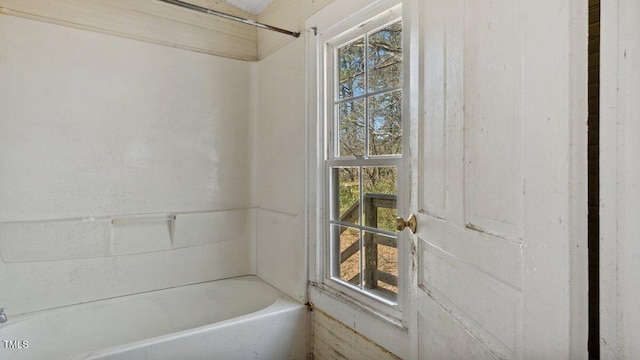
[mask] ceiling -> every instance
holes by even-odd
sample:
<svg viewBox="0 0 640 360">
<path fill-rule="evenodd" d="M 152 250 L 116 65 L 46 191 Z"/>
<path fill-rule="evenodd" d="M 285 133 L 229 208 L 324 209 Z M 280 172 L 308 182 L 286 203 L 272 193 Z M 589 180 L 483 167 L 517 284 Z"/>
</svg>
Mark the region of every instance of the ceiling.
<svg viewBox="0 0 640 360">
<path fill-rule="evenodd" d="M 252 14 L 257 15 L 261 13 L 273 0 L 226 0 L 226 2 Z"/>
</svg>

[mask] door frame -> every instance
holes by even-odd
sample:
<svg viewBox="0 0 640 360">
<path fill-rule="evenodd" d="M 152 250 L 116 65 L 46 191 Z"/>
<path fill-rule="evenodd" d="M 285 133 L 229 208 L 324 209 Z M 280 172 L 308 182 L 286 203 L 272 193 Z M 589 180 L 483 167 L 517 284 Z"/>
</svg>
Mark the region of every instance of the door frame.
<svg viewBox="0 0 640 360">
<path fill-rule="evenodd" d="M 601 33 L 600 108 L 600 241 L 600 350 L 602 359 L 632 359 L 640 356 L 640 344 L 637 340 L 640 335 L 640 311 L 637 306 L 640 296 L 640 287 L 637 283 L 637 277 L 640 273 L 640 265 L 637 260 L 640 255 L 640 244 L 637 239 L 640 228 L 638 205 L 640 198 L 639 182 L 640 176 L 640 166 L 638 162 L 640 127 L 637 117 L 639 111 L 640 86 L 638 82 L 640 75 L 640 3 L 634 0 L 601 0 Z"/>
</svg>

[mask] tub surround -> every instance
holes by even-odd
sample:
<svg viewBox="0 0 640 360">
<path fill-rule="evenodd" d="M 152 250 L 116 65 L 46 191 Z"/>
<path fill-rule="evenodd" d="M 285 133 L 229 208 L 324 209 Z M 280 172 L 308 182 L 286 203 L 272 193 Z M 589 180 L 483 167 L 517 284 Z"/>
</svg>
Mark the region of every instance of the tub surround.
<svg viewBox="0 0 640 360">
<path fill-rule="evenodd" d="M 305 187 L 304 159 L 305 153 L 305 104 L 304 69 L 305 41 L 302 37 L 291 42 L 267 58 L 257 63 L 259 95 L 259 119 L 254 122 L 254 157 L 255 161 L 253 183 L 257 213 L 256 244 L 258 253 L 257 275 L 301 302 L 306 302 L 306 285 L 307 281 L 304 233 L 305 211 L 304 191 Z M 277 83 L 280 90 L 273 92 L 272 85 Z"/>
<path fill-rule="evenodd" d="M 7 222 L 0 224 L 0 249 L 4 261 L 8 263 L 18 263 L 22 262 L 72 260 L 144 253 L 171 250 L 218 243 L 248 237 L 248 230 L 251 226 L 251 210 L 234 210 L 176 214 L 159 214 L 135 215 L 111 217 L 32 221 L 28 222 Z"/>
<path fill-rule="evenodd" d="M 3 110 L 0 121 L 0 281 L 3 285 L 0 301 L 10 318 L 19 314 L 129 294 L 255 273 L 255 214 L 249 192 L 252 108 L 253 64 L 9 16 L 0 16 L 0 83 L 0 106 Z"/>
<path fill-rule="evenodd" d="M 300 302 L 306 302 L 306 262 L 304 234 L 305 91 L 304 84 L 305 38 L 291 39 L 269 50 L 270 55 L 256 64 L 233 60 L 11 16 L 0 16 L 0 40 L 4 46 L 0 62 L 0 102 L 4 113 L 0 118 L 0 281 L 7 284 L 0 296 L 0 304 L 14 315 L 129 294 L 255 273 Z M 303 19 L 322 5 L 316 2 L 294 17 Z M 283 91 L 272 91 L 273 84 L 281 84 Z M 289 2 L 276 0 L 276 9 Z M 279 13 L 268 9 L 268 17 Z"/>
</svg>

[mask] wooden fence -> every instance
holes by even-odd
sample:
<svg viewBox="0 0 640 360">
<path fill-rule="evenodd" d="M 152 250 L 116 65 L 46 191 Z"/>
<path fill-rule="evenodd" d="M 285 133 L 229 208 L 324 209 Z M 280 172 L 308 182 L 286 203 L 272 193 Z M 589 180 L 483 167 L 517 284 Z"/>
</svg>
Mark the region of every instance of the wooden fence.
<svg viewBox="0 0 640 360">
<path fill-rule="evenodd" d="M 363 278 L 366 289 L 377 289 L 379 281 L 392 286 L 397 286 L 397 276 L 393 274 L 383 271 L 378 268 L 378 245 L 383 245 L 397 249 L 397 239 L 387 236 L 375 233 L 365 231 L 364 242 L 364 274 Z M 397 209 L 397 200 L 396 195 L 369 193 L 364 195 L 363 201 L 364 211 L 364 226 L 372 228 L 378 228 L 378 208 Z M 343 214 L 340 219 L 343 222 L 354 223 L 359 219 L 360 209 L 360 202 L 358 201 Z M 358 240 L 340 253 L 340 262 L 341 264 L 359 251 L 361 247 Z M 358 285 L 360 284 L 360 272 L 348 279 L 348 282 Z M 342 226 L 340 234 L 348 228 Z"/>
</svg>

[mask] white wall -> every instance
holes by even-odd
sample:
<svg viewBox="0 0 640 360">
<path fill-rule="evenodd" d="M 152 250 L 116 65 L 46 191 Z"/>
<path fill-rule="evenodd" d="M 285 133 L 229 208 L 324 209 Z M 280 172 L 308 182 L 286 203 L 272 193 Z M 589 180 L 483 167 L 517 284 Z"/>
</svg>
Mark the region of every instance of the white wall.
<svg viewBox="0 0 640 360">
<path fill-rule="evenodd" d="M 256 272 L 253 242 L 255 216 L 250 197 L 251 119 L 253 115 L 253 64 L 7 16 L 0 16 L 0 193 L 0 304 L 10 315 L 103 298 Z M 138 214 L 156 214 L 142 222 Z M 175 213 L 175 222 L 162 218 Z M 283 211 L 298 211 L 284 206 Z"/>
<path fill-rule="evenodd" d="M 306 298 L 306 288 L 305 221 L 305 172 L 305 45 L 303 37 L 293 41 L 258 63 L 258 85 L 259 99 L 258 112 L 254 127 L 254 190 L 257 213 L 256 241 L 257 245 L 257 275 L 303 303 Z"/>
<path fill-rule="evenodd" d="M 364 336 L 354 331 L 349 327 L 319 309 L 315 309 L 312 313 L 313 345 L 313 350 L 314 360 L 347 359 L 367 359 L 390 360 L 399 360 L 400 358 Z"/>
<path fill-rule="evenodd" d="M 306 302 L 307 266 L 305 227 L 306 216 L 305 207 L 305 168 L 307 140 L 306 121 L 306 50 L 304 20 L 334 0 L 274 0 L 268 8 L 258 16 L 258 21 L 301 32 L 301 38 L 296 38 L 268 31 L 258 30 L 258 51 L 260 60 L 257 64 L 257 79 L 256 90 L 258 102 L 253 128 L 254 150 L 253 182 L 252 189 L 256 213 L 257 275 L 301 302 Z"/>
</svg>

